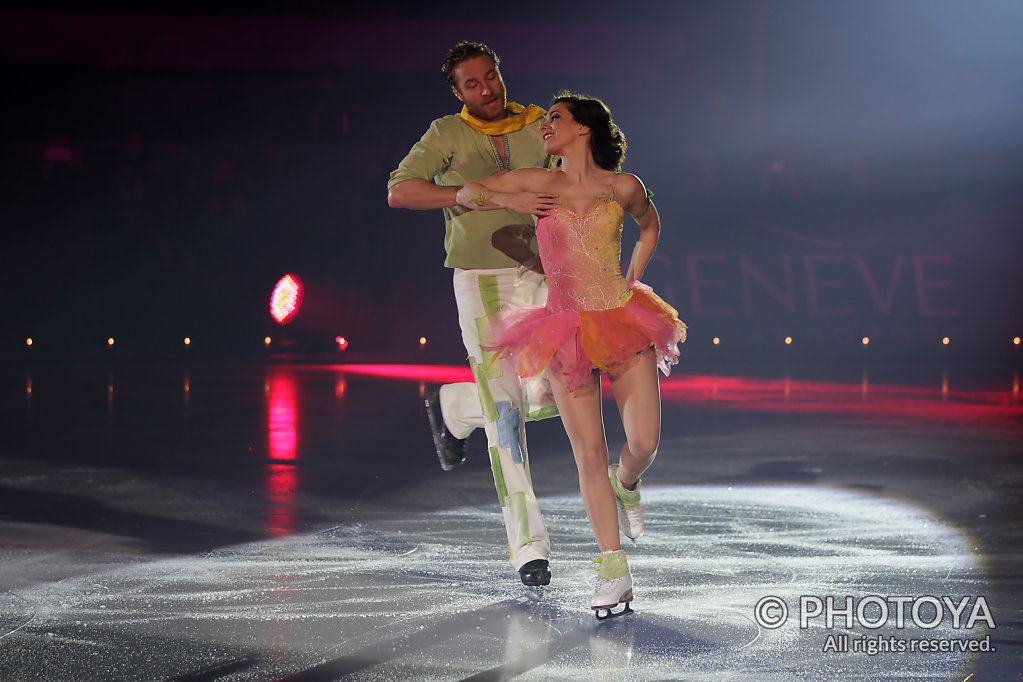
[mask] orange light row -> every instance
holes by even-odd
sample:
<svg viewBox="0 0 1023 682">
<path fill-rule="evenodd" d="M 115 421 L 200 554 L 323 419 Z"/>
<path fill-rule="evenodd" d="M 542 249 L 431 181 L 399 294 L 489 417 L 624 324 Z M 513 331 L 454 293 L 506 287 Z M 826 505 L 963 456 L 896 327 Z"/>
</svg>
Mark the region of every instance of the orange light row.
<svg viewBox="0 0 1023 682">
<path fill-rule="evenodd" d="M 783 341 L 785 345 L 791 345 L 795 342 L 791 336 L 786 336 Z M 1020 346 L 1023 341 L 1018 335 L 1012 340 L 1013 345 Z M 951 341 L 950 337 L 945 336 L 941 340 L 941 345 L 950 345 Z M 861 340 L 861 344 L 864 346 L 868 346 L 871 342 L 870 338 L 865 336 Z M 720 337 L 714 337 L 711 342 L 715 345 L 720 345 L 721 341 Z"/>
<path fill-rule="evenodd" d="M 338 336 L 333 340 L 339 350 L 345 350 L 349 347 L 349 342 L 347 338 L 342 336 Z M 419 337 L 418 343 L 421 348 L 425 348 L 428 342 L 427 337 Z M 272 337 L 266 336 L 263 340 L 265 346 L 268 347 L 273 343 Z"/>
<path fill-rule="evenodd" d="M 113 347 L 116 342 L 115 338 L 109 336 L 106 340 L 106 344 L 109 347 Z M 35 342 L 32 337 L 28 337 L 25 342 L 27 347 L 32 347 Z M 191 338 L 186 336 L 183 340 L 184 345 L 187 346 L 191 345 Z"/>
<path fill-rule="evenodd" d="M 334 341 L 340 351 L 347 349 L 349 342 L 345 337 L 337 336 Z M 424 348 L 428 342 L 426 337 L 419 337 L 418 342 L 421 348 Z M 792 345 L 794 342 L 792 336 L 786 336 L 784 339 L 784 345 Z M 110 347 L 115 346 L 115 339 L 112 337 L 108 337 L 105 343 Z M 264 338 L 264 345 L 268 347 L 272 344 L 272 339 L 269 335 Z M 1020 346 L 1023 340 L 1018 336 L 1013 339 L 1012 343 L 1016 346 Z M 27 347 L 34 346 L 34 338 L 28 337 L 25 342 Z M 945 336 L 941 341 L 942 345 L 950 345 L 951 341 L 949 337 Z M 870 337 L 863 337 L 861 341 L 862 345 L 866 346 L 870 344 Z M 711 342 L 716 346 L 721 344 L 721 337 L 714 337 Z M 190 337 L 185 337 L 182 342 L 186 346 L 190 346 L 192 342 Z"/>
</svg>

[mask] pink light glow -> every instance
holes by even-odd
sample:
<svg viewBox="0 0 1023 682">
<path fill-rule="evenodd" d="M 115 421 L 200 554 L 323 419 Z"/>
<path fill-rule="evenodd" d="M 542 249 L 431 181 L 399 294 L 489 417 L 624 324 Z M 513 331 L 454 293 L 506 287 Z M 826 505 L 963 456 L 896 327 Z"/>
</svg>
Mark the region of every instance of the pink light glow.
<svg viewBox="0 0 1023 682">
<path fill-rule="evenodd" d="M 266 391 L 267 397 L 268 452 L 271 463 L 267 465 L 266 487 L 267 505 L 266 532 L 273 537 L 293 533 L 296 526 L 295 499 L 298 489 L 298 470 L 294 462 L 298 457 L 297 423 L 298 419 L 297 385 L 295 376 L 289 372 L 276 372 L 267 377 Z"/>
<path fill-rule="evenodd" d="M 820 382 L 779 379 L 761 379 L 737 377 L 680 376 L 661 381 L 662 399 L 669 402 L 760 412 L 782 412 L 812 414 L 830 414 L 889 420 L 905 419 L 968 422 L 991 420 L 1005 420 L 1018 423 L 1023 416 L 1023 406 L 1006 391 L 951 390 L 943 386 L 927 387 L 891 385 L 868 383 L 865 379 L 858 383 Z"/>
<path fill-rule="evenodd" d="M 269 455 L 270 459 L 288 461 L 297 459 L 297 389 L 295 377 L 291 374 L 282 372 L 271 375 L 268 380 L 268 417 Z"/>
<path fill-rule="evenodd" d="M 272 316 L 279 324 L 284 325 L 291 321 L 297 313 L 301 305 L 303 288 L 297 275 L 287 274 L 278 281 L 272 293 L 270 303 L 270 311 Z"/>
<path fill-rule="evenodd" d="M 405 365 L 398 365 L 367 364 L 363 365 L 335 365 L 319 368 L 324 369 L 332 369 L 349 374 L 359 374 L 384 378 L 449 383 L 473 381 L 471 370 L 466 366 Z"/>
<path fill-rule="evenodd" d="M 666 403 L 689 405 L 698 408 L 773 413 L 823 414 L 888 421 L 902 419 L 965 423 L 992 421 L 1018 426 L 1023 422 L 1023 403 L 1009 390 L 952 390 L 937 384 L 933 387 L 896 385 L 868 382 L 866 378 L 849 383 L 757 378 L 677 374 L 661 380 L 662 400 Z M 450 383 L 474 380 L 468 367 L 421 365 L 366 365 L 321 365 L 314 368 L 389 379 L 439 383 Z M 603 381 L 604 397 L 612 397 L 608 381 Z"/>
<path fill-rule="evenodd" d="M 267 470 L 266 486 L 269 507 L 267 511 L 266 530 L 270 536 L 277 537 L 290 534 L 295 531 L 297 523 L 295 511 L 295 498 L 298 488 L 298 479 L 297 466 L 290 464 L 269 464 Z"/>
</svg>

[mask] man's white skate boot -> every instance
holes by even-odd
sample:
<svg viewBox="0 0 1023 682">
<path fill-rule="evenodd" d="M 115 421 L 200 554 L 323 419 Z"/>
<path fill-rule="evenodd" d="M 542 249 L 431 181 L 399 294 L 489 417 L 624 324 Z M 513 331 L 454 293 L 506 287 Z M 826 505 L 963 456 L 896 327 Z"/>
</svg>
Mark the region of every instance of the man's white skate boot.
<svg viewBox="0 0 1023 682">
<path fill-rule="evenodd" d="M 602 554 L 592 561 L 597 564 L 597 576 L 591 606 L 598 620 L 603 620 L 627 614 L 633 612 L 630 605 L 633 598 L 633 583 L 626 556 L 622 550 L 614 550 L 600 553 Z M 624 603 L 624 608 L 617 612 L 613 611 L 614 607 Z"/>
<path fill-rule="evenodd" d="M 634 490 L 627 490 L 621 482 L 617 475 L 618 465 L 612 465 L 609 469 L 609 475 L 614 492 L 618 511 L 619 528 L 629 538 L 634 540 L 643 534 L 644 527 L 644 517 L 640 502 L 640 481 L 637 482 Z"/>
</svg>

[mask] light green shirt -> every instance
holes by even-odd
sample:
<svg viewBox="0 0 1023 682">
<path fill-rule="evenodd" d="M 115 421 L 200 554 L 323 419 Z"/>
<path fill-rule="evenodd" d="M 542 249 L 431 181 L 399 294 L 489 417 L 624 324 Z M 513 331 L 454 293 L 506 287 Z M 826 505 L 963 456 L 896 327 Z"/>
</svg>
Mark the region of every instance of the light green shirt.
<svg viewBox="0 0 1023 682">
<path fill-rule="evenodd" d="M 471 181 L 481 179 L 501 169 L 498 156 L 489 136 L 473 129 L 455 114 L 434 121 L 429 129 L 390 175 L 388 189 L 405 180 L 415 178 L 431 181 L 440 186 L 461 186 Z M 536 254 L 534 222 L 531 216 L 507 210 L 477 211 L 456 206 L 444 208 L 446 267 L 469 269 L 489 269 L 511 267 L 520 264 L 522 253 Z M 506 136 L 511 169 L 531 167 L 550 167 L 553 159 L 544 150 L 539 128 L 542 120 L 538 120 Z"/>
</svg>

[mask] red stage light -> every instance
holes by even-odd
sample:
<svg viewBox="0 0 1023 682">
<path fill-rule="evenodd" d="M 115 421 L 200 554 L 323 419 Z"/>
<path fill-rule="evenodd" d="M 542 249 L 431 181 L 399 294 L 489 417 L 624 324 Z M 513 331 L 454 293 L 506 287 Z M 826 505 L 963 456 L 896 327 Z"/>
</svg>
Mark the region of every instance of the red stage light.
<svg viewBox="0 0 1023 682">
<path fill-rule="evenodd" d="M 832 414 L 892 421 L 903 419 L 1020 424 L 1023 408 L 1013 397 L 1019 395 L 1019 376 L 1015 374 L 1010 398 L 1004 390 L 958 390 L 949 388 L 947 374 L 943 378 L 941 388 L 900 385 L 867 384 L 865 377 L 855 382 L 821 382 L 798 380 L 696 375 L 673 373 L 671 377 L 660 379 L 662 400 L 667 403 L 713 406 L 716 410 L 730 409 L 766 413 Z M 361 375 L 385 379 L 437 383 L 473 382 L 472 370 L 463 366 L 338 364 L 304 366 L 305 370 L 330 370 L 346 375 Z M 603 398 L 614 397 L 606 380 L 601 386 Z"/>
<path fill-rule="evenodd" d="M 337 336 L 335 339 L 335 343 L 337 344 L 339 350 L 344 350 L 348 348 L 349 342 L 345 337 L 341 336 Z"/>
<path fill-rule="evenodd" d="M 279 324 L 284 325 L 288 323 L 295 317 L 301 306 L 303 289 L 301 282 L 297 275 L 285 274 L 277 283 L 272 293 L 270 301 L 270 311 L 272 316 Z"/>
</svg>

